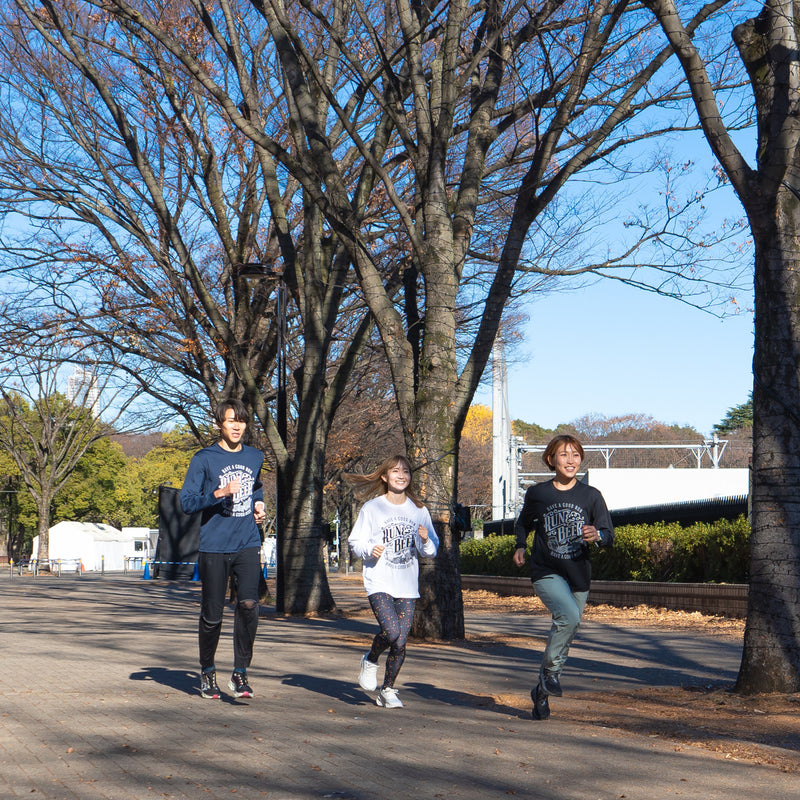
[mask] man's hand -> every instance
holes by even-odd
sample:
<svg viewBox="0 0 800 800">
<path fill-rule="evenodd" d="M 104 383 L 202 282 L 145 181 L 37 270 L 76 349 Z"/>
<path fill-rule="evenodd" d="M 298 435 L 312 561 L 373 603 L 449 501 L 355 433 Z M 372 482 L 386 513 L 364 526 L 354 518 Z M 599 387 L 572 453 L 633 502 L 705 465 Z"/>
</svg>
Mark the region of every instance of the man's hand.
<svg viewBox="0 0 800 800">
<path fill-rule="evenodd" d="M 254 519 L 257 525 L 261 524 L 265 521 L 266 517 L 265 506 L 263 501 L 257 501 L 254 505 Z"/>
<path fill-rule="evenodd" d="M 214 491 L 214 496 L 219 499 L 223 498 L 223 497 L 235 495 L 241 491 L 241 482 L 239 479 L 235 479 L 222 486 L 221 486 Z"/>
<path fill-rule="evenodd" d="M 516 549 L 513 556 L 513 561 L 516 565 L 520 567 L 524 566 L 525 562 L 525 548 L 521 547 Z"/>
</svg>

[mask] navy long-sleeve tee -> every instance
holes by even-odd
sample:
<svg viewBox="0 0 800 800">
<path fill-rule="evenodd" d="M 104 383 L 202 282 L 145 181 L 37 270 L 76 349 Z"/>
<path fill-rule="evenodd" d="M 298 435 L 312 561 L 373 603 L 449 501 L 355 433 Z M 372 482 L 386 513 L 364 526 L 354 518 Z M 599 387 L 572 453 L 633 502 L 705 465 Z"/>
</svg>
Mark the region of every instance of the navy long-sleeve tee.
<svg viewBox="0 0 800 800">
<path fill-rule="evenodd" d="M 198 451 L 191 460 L 180 494 L 181 506 L 186 514 L 202 512 L 199 551 L 214 553 L 236 553 L 246 548 L 261 545 L 261 538 L 253 516 L 254 503 L 264 499 L 260 473 L 264 458 L 263 453 L 254 448 L 244 445 L 236 452 L 225 450 L 217 443 Z M 214 497 L 214 491 L 236 479 L 242 483 L 238 493 L 220 498 Z"/>
<path fill-rule="evenodd" d="M 589 547 L 582 539 L 582 525 L 593 524 L 600 532 L 600 546 L 612 546 L 615 537 L 612 521 L 601 493 L 594 487 L 579 481 L 569 490 L 563 491 L 556 489 L 552 480 L 531 486 L 526 492 L 523 507 L 515 526 L 517 548 L 525 548 L 528 531 L 535 530 L 530 561 L 532 581 L 553 574 L 561 575 L 575 591 L 589 591 L 591 576 L 591 564 L 589 558 Z"/>
</svg>

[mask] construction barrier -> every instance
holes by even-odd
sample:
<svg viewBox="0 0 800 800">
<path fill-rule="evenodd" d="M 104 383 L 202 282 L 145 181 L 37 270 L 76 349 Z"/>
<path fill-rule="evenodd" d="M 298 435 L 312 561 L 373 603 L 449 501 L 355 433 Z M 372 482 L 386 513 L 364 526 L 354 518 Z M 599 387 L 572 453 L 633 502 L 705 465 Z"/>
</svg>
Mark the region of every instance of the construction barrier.
<svg viewBox="0 0 800 800">
<path fill-rule="evenodd" d="M 195 581 L 199 581 L 198 562 L 170 561 L 146 561 L 142 578 L 144 580 L 150 580 L 155 578 L 154 572 L 156 567 L 169 566 L 175 567 L 184 566 L 190 566 L 194 567 L 193 575 L 191 580 Z"/>
<path fill-rule="evenodd" d="M 54 559 L 49 561 L 49 570 L 51 574 L 60 577 L 67 568 L 70 571 L 75 571 L 79 576 L 86 570 L 83 565 L 81 559 Z M 22 575 L 24 570 L 28 570 L 34 577 L 38 577 L 40 570 L 40 564 L 38 559 L 21 560 L 15 563 L 13 559 L 9 560 L 10 575 L 13 579 L 15 566 L 18 575 Z"/>
<path fill-rule="evenodd" d="M 66 568 L 70 571 L 75 571 L 79 576 L 82 572 L 82 564 L 81 559 L 57 559 L 50 562 L 50 568 L 52 573 L 60 577 Z"/>
<path fill-rule="evenodd" d="M 137 572 L 145 567 L 148 559 L 144 556 L 125 556 L 123 564 L 123 572 L 126 573 L 130 571 Z"/>
</svg>

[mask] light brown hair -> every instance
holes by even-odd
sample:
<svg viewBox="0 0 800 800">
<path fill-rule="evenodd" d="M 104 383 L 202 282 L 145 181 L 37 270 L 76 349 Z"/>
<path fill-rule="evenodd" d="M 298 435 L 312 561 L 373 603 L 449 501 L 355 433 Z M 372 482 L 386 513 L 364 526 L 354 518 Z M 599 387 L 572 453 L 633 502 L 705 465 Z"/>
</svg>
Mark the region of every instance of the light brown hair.
<svg viewBox="0 0 800 800">
<path fill-rule="evenodd" d="M 346 473 L 342 476 L 350 484 L 357 499 L 362 502 L 386 494 L 387 486 L 384 479 L 392 468 L 401 464 L 406 466 L 411 476 L 411 480 L 405 491 L 406 496 L 420 509 L 424 505 L 417 495 L 413 487 L 413 469 L 407 457 L 402 454 L 396 454 L 385 459 L 371 472 L 365 475 L 350 473 Z"/>
<path fill-rule="evenodd" d="M 579 453 L 582 462 L 585 456 L 584 450 L 578 439 L 570 434 L 561 434 L 554 437 L 548 444 L 545 450 L 542 454 L 542 460 L 549 470 L 554 470 L 554 465 L 550 462 L 557 450 L 565 445 L 570 445 Z"/>
</svg>

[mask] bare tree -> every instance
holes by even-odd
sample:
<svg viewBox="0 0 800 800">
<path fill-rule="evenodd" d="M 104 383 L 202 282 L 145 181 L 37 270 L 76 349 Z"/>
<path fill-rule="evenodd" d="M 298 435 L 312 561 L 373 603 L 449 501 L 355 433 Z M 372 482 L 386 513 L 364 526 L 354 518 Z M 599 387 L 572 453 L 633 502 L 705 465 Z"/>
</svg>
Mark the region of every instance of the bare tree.
<svg viewBox="0 0 800 800">
<path fill-rule="evenodd" d="M 738 690 L 746 693 L 771 691 L 800 692 L 800 512 L 796 503 L 800 486 L 800 358 L 800 279 L 797 238 L 800 227 L 800 130 L 796 124 L 800 102 L 800 75 L 797 68 L 797 53 L 800 46 L 800 4 L 795 0 L 771 0 L 754 5 L 761 13 L 733 27 L 733 39 L 749 74 L 757 120 L 756 166 L 752 167 L 734 143 L 724 116 L 725 107 L 716 95 L 703 58 L 672 0 L 647 0 L 646 5 L 652 10 L 677 54 L 688 82 L 707 140 L 746 211 L 755 245 L 755 326 L 753 414 L 752 519 L 750 591 L 742 662 L 737 682 Z"/>
<path fill-rule="evenodd" d="M 47 2 L 40 7 L 14 0 L 22 15 L 21 57 L 29 37 L 46 42 L 62 69 L 75 70 L 109 110 L 111 133 L 133 168 L 137 210 L 155 211 L 140 230 L 160 232 L 143 263 L 162 269 L 166 254 L 178 267 L 163 285 L 183 298 L 176 311 L 191 328 L 174 338 L 204 374 L 225 376 L 224 385 L 241 389 L 262 417 L 265 384 L 253 364 L 252 328 L 240 327 L 227 304 L 250 306 L 229 267 L 239 261 L 263 261 L 255 242 L 281 257 L 303 334 L 303 364 L 298 369 L 298 438 L 293 456 L 281 442 L 268 415 L 262 418 L 276 459 L 292 474 L 290 525 L 317 518 L 319 482 L 321 443 L 370 325 L 365 316 L 347 319 L 354 347 L 339 338 L 343 294 L 354 278 L 383 340 L 408 451 L 443 539 L 436 569 L 425 570 L 417 632 L 448 638 L 463 635 L 457 544 L 448 527 L 456 490 L 458 438 L 505 309 L 515 295 L 539 288 L 550 276 L 583 275 L 589 267 L 656 291 L 678 294 L 708 278 L 702 267 L 706 242 L 668 208 L 666 218 L 635 217 L 635 236 L 616 253 L 601 253 L 591 240 L 579 251 L 569 216 L 587 202 L 564 191 L 573 176 L 597 177 L 601 168 L 620 178 L 648 170 L 622 155 L 627 145 L 691 126 L 675 108 L 683 101 L 682 77 L 660 69 L 671 59 L 671 47 L 660 46 L 651 16 L 629 2 L 463 2 L 421 3 L 301 2 L 288 7 L 278 0 L 142 3 L 107 0 L 82 4 Z M 222 241 L 210 284 L 190 242 L 179 233 L 177 204 L 218 168 L 216 136 L 236 129 L 236 148 L 252 159 L 241 198 L 264 198 L 271 215 L 263 243 L 251 218 L 242 219 Z M 159 171 L 146 170 L 138 131 L 148 116 L 130 119 L 114 91 L 105 91 L 97 56 L 140 70 L 142 90 L 124 93 L 137 101 L 163 82 L 165 96 L 149 113 L 158 120 L 169 110 L 169 130 L 201 131 L 183 161 L 192 179 L 170 178 L 167 194 Z M 698 4 L 689 28 L 694 34 L 724 3 Z M 212 227 L 229 215 L 225 206 L 197 203 Z M 737 82 L 722 50 L 717 83 Z M 226 369 L 198 353 L 207 336 Z M 308 547 L 295 538 L 297 562 L 308 562 Z M 146 272 L 138 262 L 128 270 L 139 281 Z M 286 209 L 302 210 L 302 230 Z M 224 181 L 213 185 L 207 196 L 219 198 Z M 338 368 L 332 376 L 327 361 L 333 353 Z M 146 301 L 159 308 L 157 291 Z M 557 244 L 571 245 L 571 257 Z"/>
<path fill-rule="evenodd" d="M 536 288 L 531 276 L 579 274 L 590 268 L 563 258 L 545 263 L 533 257 L 531 231 L 547 230 L 559 221 L 556 199 L 572 176 L 613 165 L 622 173 L 632 168 L 619 153 L 628 144 L 686 124 L 655 112 L 683 98 L 680 82 L 671 74 L 655 79 L 672 54 L 654 40 L 652 20 L 626 2 L 516 4 L 502 2 L 380 5 L 302 2 L 290 12 L 280 1 L 254 2 L 274 38 L 296 128 L 323 183 L 318 203 L 349 249 L 358 280 L 382 337 L 390 366 L 408 452 L 420 468 L 422 486 L 443 537 L 436 570 L 423 573 L 423 602 L 415 624 L 416 633 L 453 638 L 463 634 L 456 542 L 449 525 L 456 488 L 458 440 L 472 396 L 483 373 L 504 311 L 515 290 Z M 373 235 L 352 212 L 358 193 L 343 179 L 327 123 L 348 134 L 352 147 L 377 176 L 375 187 L 390 202 L 391 224 L 405 257 L 400 304 L 387 292 L 371 246 Z M 698 263 L 685 255 L 690 236 L 646 223 L 633 246 L 605 260 L 606 270 L 640 285 L 649 265 L 651 289 L 676 292 L 675 284 Z M 691 25 L 695 32 L 721 5 L 699 6 Z M 647 261 L 635 255 L 644 240 L 654 243 L 658 256 Z M 381 119 L 380 133 L 366 140 L 366 119 Z M 664 262 L 662 244 L 683 241 Z M 260 142 L 262 133 L 248 130 L 234 112 L 231 120 Z M 223 101 L 218 85 L 209 80 L 204 85 Z M 330 84 L 332 61 L 340 83 Z M 717 82 L 737 81 L 722 71 Z M 352 105 L 339 102 L 341 96 L 356 98 Z"/>
<path fill-rule="evenodd" d="M 16 15 L 7 7 L 3 22 L 2 118 L 0 124 L 0 187 L 3 209 L 19 222 L 5 231 L 3 270 L 11 285 L 4 315 L 6 335 L 25 339 L 69 319 L 75 336 L 91 342 L 108 366 L 126 373 L 130 382 L 152 398 L 153 425 L 168 415 L 182 417 L 200 438 L 210 408 L 229 396 L 245 397 L 260 421 L 272 458 L 287 477 L 285 564 L 290 575 L 277 605 L 297 614 L 333 607 L 321 557 L 322 461 L 329 422 L 369 326 L 365 307 L 349 288 L 347 254 L 327 240 L 317 207 L 300 196 L 295 179 L 279 173 L 269 153 L 232 128 L 191 78 L 174 71 L 168 57 L 120 29 L 106 14 L 93 15 L 71 4 L 30 5 L 20 1 Z M 284 443 L 274 416 L 277 329 L 274 273 L 250 285 L 237 265 L 280 263 L 289 294 L 287 359 L 296 402 L 292 405 L 294 438 Z M 275 98 L 268 92 L 246 112 L 281 138 L 287 127 Z M 175 7 L 163 20 L 188 49 L 196 46 L 203 31 Z M 236 47 L 258 56 L 262 44 L 244 29 Z"/>
</svg>

